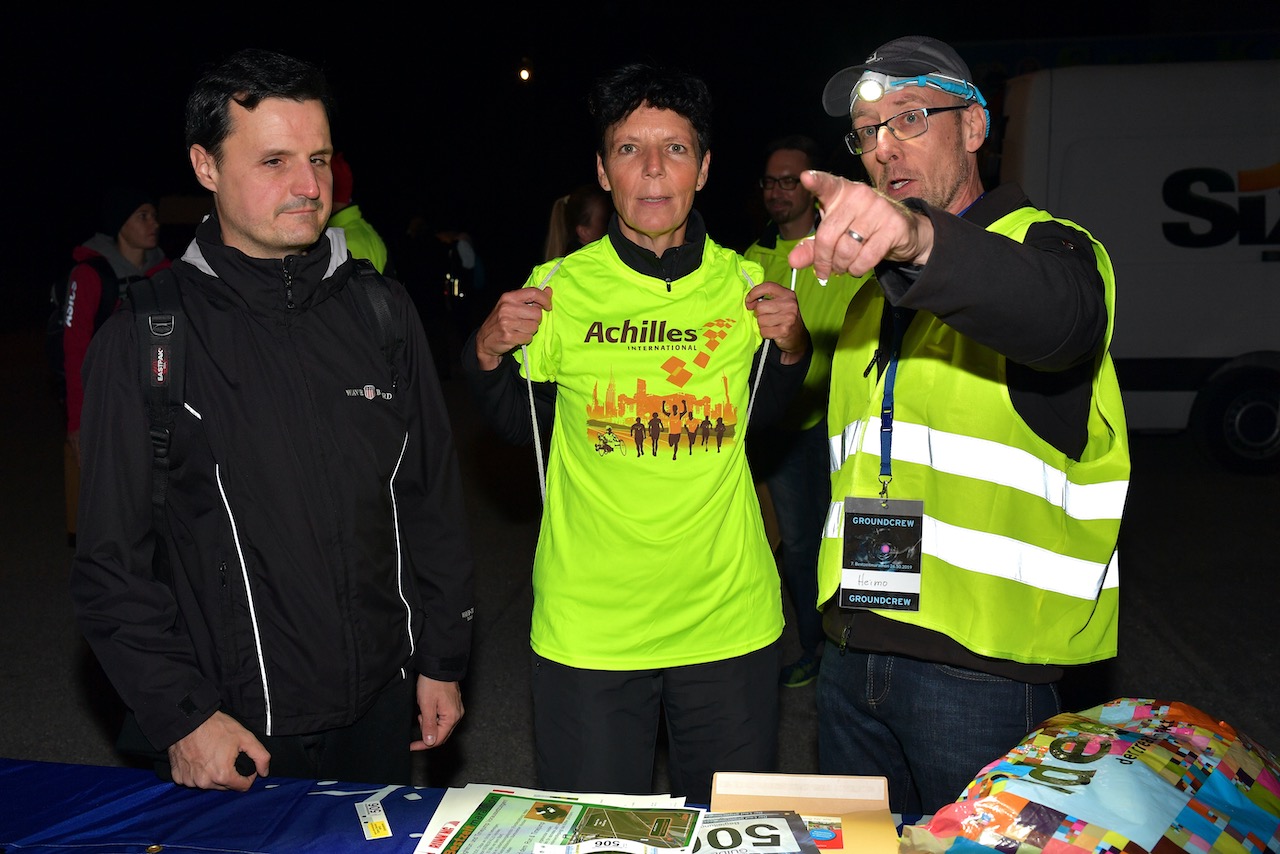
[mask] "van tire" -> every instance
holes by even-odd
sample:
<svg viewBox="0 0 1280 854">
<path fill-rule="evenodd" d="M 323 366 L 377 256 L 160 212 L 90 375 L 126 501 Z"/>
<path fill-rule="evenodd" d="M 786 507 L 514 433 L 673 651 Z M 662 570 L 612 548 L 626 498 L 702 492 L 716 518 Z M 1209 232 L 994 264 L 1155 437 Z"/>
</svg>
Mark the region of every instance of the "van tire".
<svg viewBox="0 0 1280 854">
<path fill-rule="evenodd" d="M 1190 423 L 1197 443 L 1208 457 L 1229 470 L 1250 474 L 1268 474 L 1280 471 L 1280 372 L 1265 368 L 1249 368 L 1231 371 L 1213 380 L 1198 395 L 1192 410 Z"/>
</svg>

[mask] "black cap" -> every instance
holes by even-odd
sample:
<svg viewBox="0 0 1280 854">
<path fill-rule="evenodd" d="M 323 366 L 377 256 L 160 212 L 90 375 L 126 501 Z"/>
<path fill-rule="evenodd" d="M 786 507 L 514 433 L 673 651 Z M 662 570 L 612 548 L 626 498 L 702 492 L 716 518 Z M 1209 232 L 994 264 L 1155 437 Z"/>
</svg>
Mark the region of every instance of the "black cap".
<svg viewBox="0 0 1280 854">
<path fill-rule="evenodd" d="M 154 196 L 142 188 L 130 186 L 113 186 L 106 189 L 100 204 L 97 230 L 112 238 L 116 238 L 124 224 L 141 206 L 148 203 L 155 205 Z"/>
<path fill-rule="evenodd" d="M 936 73 L 972 83 L 971 74 L 967 65 L 954 49 L 945 43 L 927 36 L 906 36 L 891 41 L 879 47 L 861 64 L 846 68 L 835 74 L 827 83 L 823 95 L 823 105 L 828 115 L 848 117 L 851 111 L 854 88 L 864 71 L 872 71 L 894 77 L 911 77 Z"/>
</svg>

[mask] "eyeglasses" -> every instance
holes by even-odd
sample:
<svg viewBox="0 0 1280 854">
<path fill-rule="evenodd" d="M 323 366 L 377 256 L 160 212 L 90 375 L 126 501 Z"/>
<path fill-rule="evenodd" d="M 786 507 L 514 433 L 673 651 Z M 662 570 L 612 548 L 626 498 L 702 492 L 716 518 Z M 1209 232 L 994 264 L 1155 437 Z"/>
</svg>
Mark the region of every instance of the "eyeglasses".
<svg viewBox="0 0 1280 854">
<path fill-rule="evenodd" d="M 941 107 L 917 108 L 899 113 L 880 123 L 863 126 L 855 126 L 852 132 L 845 135 L 845 141 L 848 148 L 853 155 L 860 155 L 874 150 L 877 146 L 880 127 L 887 128 L 897 141 L 903 141 L 923 135 L 928 129 L 928 115 L 957 110 L 967 109 L 971 104 L 965 104 Z"/>
<path fill-rule="evenodd" d="M 765 190 L 770 190 L 777 186 L 786 191 L 794 190 L 800 183 L 800 178 L 796 176 L 772 177 L 774 176 L 764 176 L 759 179 L 759 186 Z"/>
</svg>

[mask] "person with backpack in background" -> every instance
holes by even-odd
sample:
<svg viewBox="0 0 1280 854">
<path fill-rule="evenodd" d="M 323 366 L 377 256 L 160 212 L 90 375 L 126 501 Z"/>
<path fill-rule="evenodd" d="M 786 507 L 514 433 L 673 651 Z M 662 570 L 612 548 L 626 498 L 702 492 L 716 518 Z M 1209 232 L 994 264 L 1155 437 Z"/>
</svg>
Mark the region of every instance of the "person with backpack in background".
<svg viewBox="0 0 1280 854">
<path fill-rule="evenodd" d="M 150 757 L 159 776 L 193 788 L 247 791 L 261 775 L 410 785 L 413 751 L 437 747 L 448 739 L 464 713 L 459 682 L 467 675 L 474 615 L 471 547 L 452 428 L 422 324 L 404 287 L 349 254 L 342 233 L 327 227 L 332 205 L 331 88 L 319 67 L 279 53 L 246 48 L 207 69 L 187 97 L 185 138 L 195 179 L 213 196 L 213 207 L 172 269 L 136 285 L 124 307 L 104 325 L 86 356 L 80 536 L 68 583 L 79 627 L 128 711 L 118 744 L 122 752 Z"/>
<path fill-rule="evenodd" d="M 160 247 L 158 209 L 153 197 L 143 189 L 131 186 L 110 187 L 102 196 L 98 221 L 98 232 L 73 250 L 74 265 L 69 275 L 59 311 L 60 347 L 54 355 L 61 355 L 61 369 L 54 368 L 60 378 L 66 413 L 66 442 L 64 450 L 64 471 L 68 544 L 75 546 L 80 468 L 80 423 L 83 394 L 81 370 L 90 340 L 119 303 L 130 283 L 168 267 L 170 263 Z"/>
</svg>

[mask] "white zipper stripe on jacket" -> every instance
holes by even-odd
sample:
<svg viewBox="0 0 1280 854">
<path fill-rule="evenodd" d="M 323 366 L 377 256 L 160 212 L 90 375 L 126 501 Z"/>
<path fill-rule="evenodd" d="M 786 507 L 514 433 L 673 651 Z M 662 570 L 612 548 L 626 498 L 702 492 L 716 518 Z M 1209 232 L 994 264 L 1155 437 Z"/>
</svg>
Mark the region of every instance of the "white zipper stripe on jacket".
<svg viewBox="0 0 1280 854">
<path fill-rule="evenodd" d="M 264 699 L 265 719 L 265 735 L 273 735 L 273 727 L 270 690 L 268 683 L 259 625 L 252 591 L 235 518 L 226 496 L 221 478 L 220 465 L 215 464 L 215 478 L 231 529 L 246 595 L 254 637 L 255 650 L 259 667 Z"/>
<path fill-rule="evenodd" d="M 406 627 L 409 643 L 411 656 L 416 652 L 412 622 L 412 609 L 404 593 L 402 546 L 398 514 L 398 505 L 395 489 L 395 480 L 403 460 L 409 437 L 406 431 L 399 455 L 389 481 L 388 488 L 392 506 L 394 532 L 395 530 L 397 592 L 406 610 Z"/>
<path fill-rule="evenodd" d="M 894 420 L 894 459 L 928 466 L 939 472 L 967 477 L 1009 487 L 1040 498 L 1062 509 L 1070 517 L 1079 520 L 1117 519 L 1121 517 L 1128 488 L 1128 480 L 1083 484 L 1070 482 L 1066 473 L 1048 464 L 1029 452 L 993 441 L 932 429 L 927 426 Z M 879 448 L 865 441 L 867 435 L 879 436 L 880 418 L 868 417 L 865 429 L 858 421 L 843 430 L 843 449 L 833 445 L 832 452 L 842 454 L 841 458 L 832 458 L 837 471 L 845 456 L 860 451 L 878 458 Z"/>
</svg>

